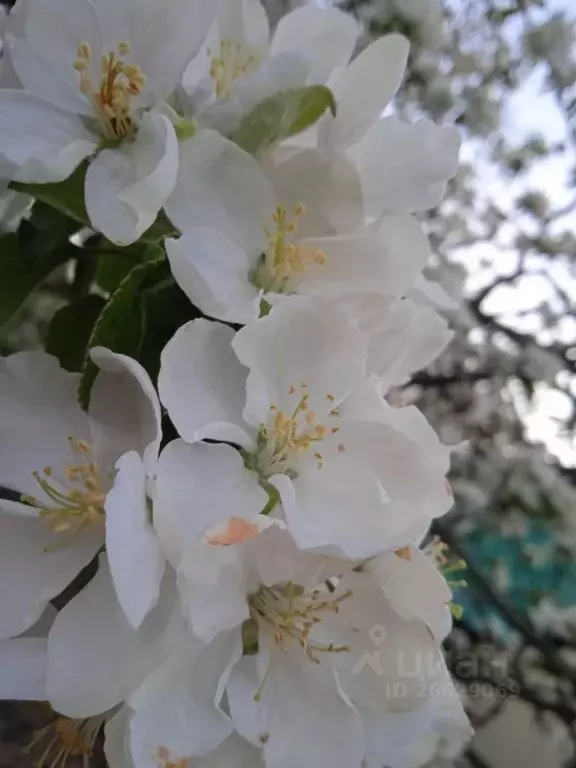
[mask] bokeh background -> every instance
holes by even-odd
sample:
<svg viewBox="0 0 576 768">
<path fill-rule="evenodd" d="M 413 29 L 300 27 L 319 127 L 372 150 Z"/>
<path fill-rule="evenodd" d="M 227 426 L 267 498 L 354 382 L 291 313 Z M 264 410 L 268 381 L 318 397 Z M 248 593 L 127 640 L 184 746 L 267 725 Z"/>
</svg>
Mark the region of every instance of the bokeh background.
<svg viewBox="0 0 576 768">
<path fill-rule="evenodd" d="M 457 178 L 451 183 L 444 203 L 425 217 L 434 255 L 419 291 L 422 300 L 441 307 L 456 333 L 445 355 L 394 395 L 398 403 L 418 403 L 446 442 L 455 446 L 452 481 L 456 502 L 453 512 L 439 522 L 434 533 L 449 545 L 453 558 L 467 561 L 466 572 L 455 569 L 455 583 L 465 577 L 468 586 L 455 588 L 462 611 L 445 649 L 477 734 L 463 755 L 455 755 L 451 743 L 433 739 L 421 760 L 434 768 L 543 768 L 576 767 L 576 228 L 576 0 L 341 0 L 340 7 L 356 15 L 363 28 L 361 46 L 393 30 L 408 36 L 413 46 L 406 81 L 394 107 L 408 119 L 428 118 L 458 125 L 463 135 L 462 166 Z M 55 312 L 66 304 L 83 277 L 60 265 L 42 288 L 0 327 L 0 350 L 4 354 L 43 343 Z M 47 714 L 43 708 L 0 704 L 0 768 L 36 765 L 20 751 Z M 19 220 L 28 201 L 9 192 L 0 195 L 0 231 L 9 232 Z M 273 21 L 299 3 L 288 0 L 266 0 Z M 11 285 L 0 276 L 0 298 L 5 306 Z M 42 208 L 34 211 L 34 232 L 42 231 Z"/>
</svg>

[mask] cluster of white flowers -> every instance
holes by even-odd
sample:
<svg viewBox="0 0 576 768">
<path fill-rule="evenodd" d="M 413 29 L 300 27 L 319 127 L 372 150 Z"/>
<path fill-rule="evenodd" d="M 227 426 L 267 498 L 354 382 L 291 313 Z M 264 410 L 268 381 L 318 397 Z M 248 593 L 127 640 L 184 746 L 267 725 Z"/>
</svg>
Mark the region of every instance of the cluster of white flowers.
<svg viewBox="0 0 576 768">
<path fill-rule="evenodd" d="M 206 316 L 180 328 L 163 351 L 157 389 L 138 361 L 103 348 L 90 350 L 98 371 L 87 414 L 76 403 L 77 378 L 44 352 L 14 354 L 0 363 L 0 484 L 17 492 L 0 510 L 0 697 L 48 700 L 58 715 L 47 735 L 42 765 L 61 765 L 66 756 L 89 755 L 103 727 L 109 768 L 293 768 L 310 765 L 350 768 L 412 765 L 431 733 L 464 740 L 470 729 L 439 650 L 451 624 L 451 592 L 441 547 L 419 548 L 433 520 L 450 509 L 449 452 L 417 408 L 389 406 L 385 394 L 435 358 L 452 338 L 444 319 L 414 298 L 430 248 L 415 214 L 438 204 L 458 166 L 458 133 L 425 120 L 412 125 L 382 114 L 401 84 L 409 46 L 399 34 L 380 39 L 349 64 L 359 32 L 355 20 L 334 9 L 303 7 L 283 18 L 272 38 L 259 0 L 18 0 L 7 26 L 5 41 L 13 87 L 0 91 L 0 174 L 32 184 L 63 181 L 85 161 L 85 203 L 93 227 L 118 245 L 135 242 L 162 210 L 181 234 L 166 241 L 167 257 L 178 285 Z M 243 117 L 274 93 L 328 83 L 338 108 L 304 132 L 250 155 L 231 140 Z M 50 604 L 92 562 L 98 569 L 57 615 Z"/>
</svg>

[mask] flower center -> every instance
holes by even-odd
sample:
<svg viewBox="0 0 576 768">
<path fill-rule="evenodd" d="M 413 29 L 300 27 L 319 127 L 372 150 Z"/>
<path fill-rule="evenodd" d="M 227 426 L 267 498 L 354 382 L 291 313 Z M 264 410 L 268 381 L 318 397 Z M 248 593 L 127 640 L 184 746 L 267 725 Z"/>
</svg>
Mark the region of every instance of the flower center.
<svg viewBox="0 0 576 768">
<path fill-rule="evenodd" d="M 101 715 L 86 719 L 75 719 L 59 716 L 51 723 L 35 733 L 31 742 L 24 751 L 29 754 L 38 744 L 46 744 L 45 750 L 39 760 L 34 763 L 35 768 L 65 768 L 69 760 L 82 757 L 84 765 L 88 765 L 93 755 L 95 744 L 99 734 L 105 722 L 105 718 Z"/>
<path fill-rule="evenodd" d="M 312 453 L 320 470 L 323 464 L 323 455 L 314 448 L 330 434 L 337 434 L 339 427 L 328 427 L 318 422 L 317 414 L 309 409 L 309 396 L 306 383 L 302 382 L 298 390 L 294 385 L 290 387 L 289 394 L 297 398 L 293 412 L 284 413 L 275 405 L 270 406 L 271 417 L 268 424 L 261 423 L 258 438 L 258 451 L 255 463 L 255 467 L 264 478 L 276 474 L 294 474 L 292 466 L 295 461 L 305 454 Z M 332 409 L 329 415 L 331 419 L 339 417 L 338 410 Z M 334 402 L 334 397 L 328 393 L 326 397 L 329 402 Z M 339 448 L 344 451 L 344 445 Z"/>
<path fill-rule="evenodd" d="M 217 99 L 228 99 L 232 96 L 236 82 L 243 76 L 255 71 L 259 66 L 259 55 L 254 51 L 230 39 L 226 38 L 221 41 L 217 52 L 207 51 L 210 58 L 210 76 L 214 84 L 214 91 Z"/>
<path fill-rule="evenodd" d="M 338 596 L 333 596 L 326 585 L 312 591 L 305 590 L 302 586 L 289 582 L 289 583 L 270 587 L 262 586 L 250 599 L 250 608 L 251 618 L 260 626 L 264 624 L 272 628 L 276 643 L 285 650 L 289 638 L 296 640 L 309 659 L 316 664 L 320 663 L 317 653 L 340 653 L 349 651 L 349 646 L 331 643 L 325 644 L 317 644 L 310 640 L 311 631 L 321 622 L 326 614 L 339 612 L 341 603 L 353 594 L 350 590 Z"/>
<path fill-rule="evenodd" d="M 104 490 L 101 475 L 97 464 L 92 458 L 92 447 L 84 441 L 70 437 L 69 442 L 78 463 L 66 467 L 64 478 L 56 478 L 52 466 L 45 467 L 42 473 L 38 472 L 33 473 L 38 484 L 51 503 L 48 507 L 45 501 L 31 496 L 23 497 L 24 502 L 38 509 L 40 514 L 54 533 L 72 536 L 78 533 L 88 525 L 103 525 L 105 517 L 104 504 L 106 494 Z"/>
<path fill-rule="evenodd" d="M 136 126 L 132 113 L 131 102 L 133 97 L 141 93 L 145 83 L 145 78 L 140 67 L 124 63 L 122 57 L 131 52 L 131 45 L 128 41 L 120 43 L 116 52 L 112 51 L 104 55 L 101 60 L 101 70 L 99 82 L 95 87 L 88 71 L 92 57 L 92 51 L 89 42 L 83 41 L 78 46 L 77 57 L 73 65 L 80 77 L 80 90 L 92 104 L 100 123 L 103 137 L 110 140 L 121 140 L 136 133 Z"/>
<path fill-rule="evenodd" d="M 288 292 L 290 288 L 289 281 L 291 277 L 304 274 L 312 266 L 325 266 L 327 259 L 326 255 L 322 249 L 302 244 L 291 242 L 296 232 L 299 220 L 305 213 L 304 205 L 297 205 L 291 219 L 283 206 L 277 206 L 276 210 L 272 216 L 273 222 L 273 227 L 265 229 L 267 241 L 267 248 L 258 265 L 253 271 L 252 282 L 259 288 L 267 292 Z"/>
</svg>

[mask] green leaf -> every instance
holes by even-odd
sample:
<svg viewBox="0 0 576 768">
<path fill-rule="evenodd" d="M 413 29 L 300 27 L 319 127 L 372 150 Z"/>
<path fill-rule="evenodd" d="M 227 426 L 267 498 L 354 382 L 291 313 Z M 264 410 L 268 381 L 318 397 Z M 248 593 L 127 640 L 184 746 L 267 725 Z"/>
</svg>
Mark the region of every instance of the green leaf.
<svg viewBox="0 0 576 768">
<path fill-rule="evenodd" d="M 66 243 L 47 253 L 33 247 L 27 248 L 21 241 L 18 235 L 11 233 L 0 236 L 0 325 L 4 324 L 22 305 L 25 301 L 49 276 L 56 268 L 64 264 L 72 258 L 74 247 Z"/>
<path fill-rule="evenodd" d="M 242 120 L 238 128 L 231 138 L 242 148 L 251 154 L 262 152 L 281 140 L 298 134 L 317 122 L 327 109 L 336 115 L 336 105 L 334 97 L 330 89 L 320 84 L 299 89 L 284 91 L 266 99 Z"/>
<path fill-rule="evenodd" d="M 85 177 L 88 163 L 84 162 L 64 181 L 57 183 L 34 184 L 18 182 L 11 182 L 10 187 L 16 190 L 30 195 L 84 226 L 90 226 L 90 221 L 85 204 L 84 191 Z M 167 236 L 173 236 L 179 234 L 162 210 L 153 225 L 139 238 L 145 242 L 157 242 Z"/>
<path fill-rule="evenodd" d="M 10 187 L 17 191 L 25 193 L 47 204 L 82 225 L 89 225 L 89 220 L 84 201 L 84 181 L 88 162 L 84 162 L 64 181 L 57 183 L 34 184 L 18 182 L 11 182 Z"/>
<path fill-rule="evenodd" d="M 86 356 L 86 350 L 95 325 L 106 304 L 105 298 L 95 295 L 89 295 L 60 309 L 54 316 L 50 324 L 46 341 L 46 351 L 59 359 L 61 366 L 70 371 L 76 372 L 81 370 Z"/>
<path fill-rule="evenodd" d="M 143 301 L 147 291 L 165 281 L 168 267 L 163 255 L 160 259 L 145 262 L 133 269 L 120 284 L 103 310 L 95 325 L 89 340 L 87 350 L 97 346 L 104 346 L 115 352 L 138 358 L 143 338 L 145 323 L 143 308 Z M 87 353 L 79 386 L 78 396 L 81 406 L 86 409 L 89 404 L 90 394 L 97 372 L 97 368 Z"/>
<path fill-rule="evenodd" d="M 110 250 L 104 249 L 99 252 L 96 274 L 96 281 L 100 288 L 109 293 L 113 293 L 126 276 L 138 265 L 147 261 L 161 259 L 164 255 L 164 251 L 160 245 L 155 243 L 148 244 L 139 243 L 126 248 L 118 248 L 110 245 Z"/>
<path fill-rule="evenodd" d="M 154 382 L 157 378 L 160 364 L 160 354 L 165 346 L 179 328 L 186 323 L 201 316 L 199 311 L 174 281 L 170 273 L 168 261 L 165 261 L 165 273 L 166 279 L 161 282 L 157 289 L 149 291 L 143 298 L 143 314 L 145 321 L 145 330 L 139 360 Z"/>
</svg>

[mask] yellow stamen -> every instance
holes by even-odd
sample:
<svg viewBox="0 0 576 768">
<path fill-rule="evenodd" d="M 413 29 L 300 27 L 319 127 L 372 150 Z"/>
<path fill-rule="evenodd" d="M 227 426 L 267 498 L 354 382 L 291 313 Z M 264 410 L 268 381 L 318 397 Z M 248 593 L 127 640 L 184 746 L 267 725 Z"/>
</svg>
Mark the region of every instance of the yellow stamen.
<svg viewBox="0 0 576 768">
<path fill-rule="evenodd" d="M 274 404 L 270 406 L 271 420 L 268 424 L 260 423 L 259 440 L 260 449 L 257 458 L 256 467 L 264 477 L 281 473 L 290 472 L 292 462 L 309 452 L 316 459 L 318 468 L 322 468 L 323 458 L 321 454 L 314 451 L 314 446 L 328 436 L 338 432 L 338 427 L 328 427 L 318 422 L 318 417 L 315 411 L 309 411 L 310 394 L 306 391 L 307 385 L 303 381 L 299 388 L 305 392 L 299 398 L 292 413 L 284 413 Z M 293 384 L 288 391 L 289 395 L 295 395 L 298 389 Z M 344 446 L 339 446 L 339 450 L 345 450 Z"/>
<path fill-rule="evenodd" d="M 228 99 L 232 96 L 236 82 L 243 76 L 255 71 L 259 65 L 259 57 L 256 52 L 230 39 L 222 39 L 217 53 L 207 52 L 211 58 L 210 67 L 210 76 L 214 84 L 214 91 L 217 99 Z"/>
<path fill-rule="evenodd" d="M 32 741 L 23 751 L 28 754 L 39 745 L 46 745 L 41 756 L 34 764 L 34 768 L 65 768 L 69 761 L 81 758 L 84 766 L 88 768 L 94 752 L 96 741 L 105 723 L 105 717 L 101 715 L 86 719 L 74 719 L 58 716 L 47 726 L 35 732 Z"/>
<path fill-rule="evenodd" d="M 69 437 L 70 446 L 77 459 L 86 461 L 72 465 L 64 469 L 64 479 L 56 479 L 53 467 L 49 466 L 45 467 L 42 474 L 35 472 L 33 474 L 45 498 L 25 497 L 24 502 L 39 509 L 39 514 L 55 534 L 63 534 L 68 538 L 75 535 L 89 525 L 98 526 L 103 525 L 105 517 L 104 507 L 105 493 L 98 466 L 91 458 L 92 448 L 88 442 Z M 50 551 L 61 546 L 60 543 L 45 550 Z"/>
<path fill-rule="evenodd" d="M 332 595 L 325 589 L 307 591 L 298 584 L 290 583 L 268 587 L 262 586 L 250 600 L 250 610 L 252 619 L 259 625 L 265 624 L 272 628 L 276 643 L 285 649 L 288 638 L 295 640 L 304 651 L 309 660 L 317 664 L 320 663 L 317 653 L 340 653 L 349 651 L 349 646 L 331 643 L 325 644 L 315 644 L 310 637 L 313 628 L 322 621 L 324 615 L 330 613 L 338 613 L 342 602 L 353 594 L 350 590 L 336 597 Z M 264 680 L 259 687 L 258 695 L 261 691 Z"/>
<path fill-rule="evenodd" d="M 100 64 L 101 75 L 98 85 L 94 86 L 88 71 L 92 58 L 92 51 L 89 44 L 84 41 L 78 45 L 77 56 L 72 66 L 80 75 L 79 89 L 91 102 L 100 123 L 103 137 L 112 140 L 122 139 L 133 135 L 137 129 L 132 112 L 131 98 L 142 92 L 145 82 L 145 78 L 139 66 L 126 64 L 122 57 L 132 52 L 129 41 L 120 42 L 116 52 L 111 51 L 102 56 Z"/>
<path fill-rule="evenodd" d="M 303 275 L 313 266 L 324 266 L 327 261 L 326 254 L 320 249 L 305 244 L 291 242 L 290 239 L 296 232 L 299 220 L 305 213 L 304 205 L 297 205 L 293 213 L 293 218 L 289 217 L 286 208 L 278 206 L 272 216 L 274 228 L 264 228 L 267 239 L 267 248 L 261 262 L 251 275 L 255 285 L 265 291 L 274 292 L 284 292 L 290 289 L 290 279 L 296 276 Z"/>
</svg>

